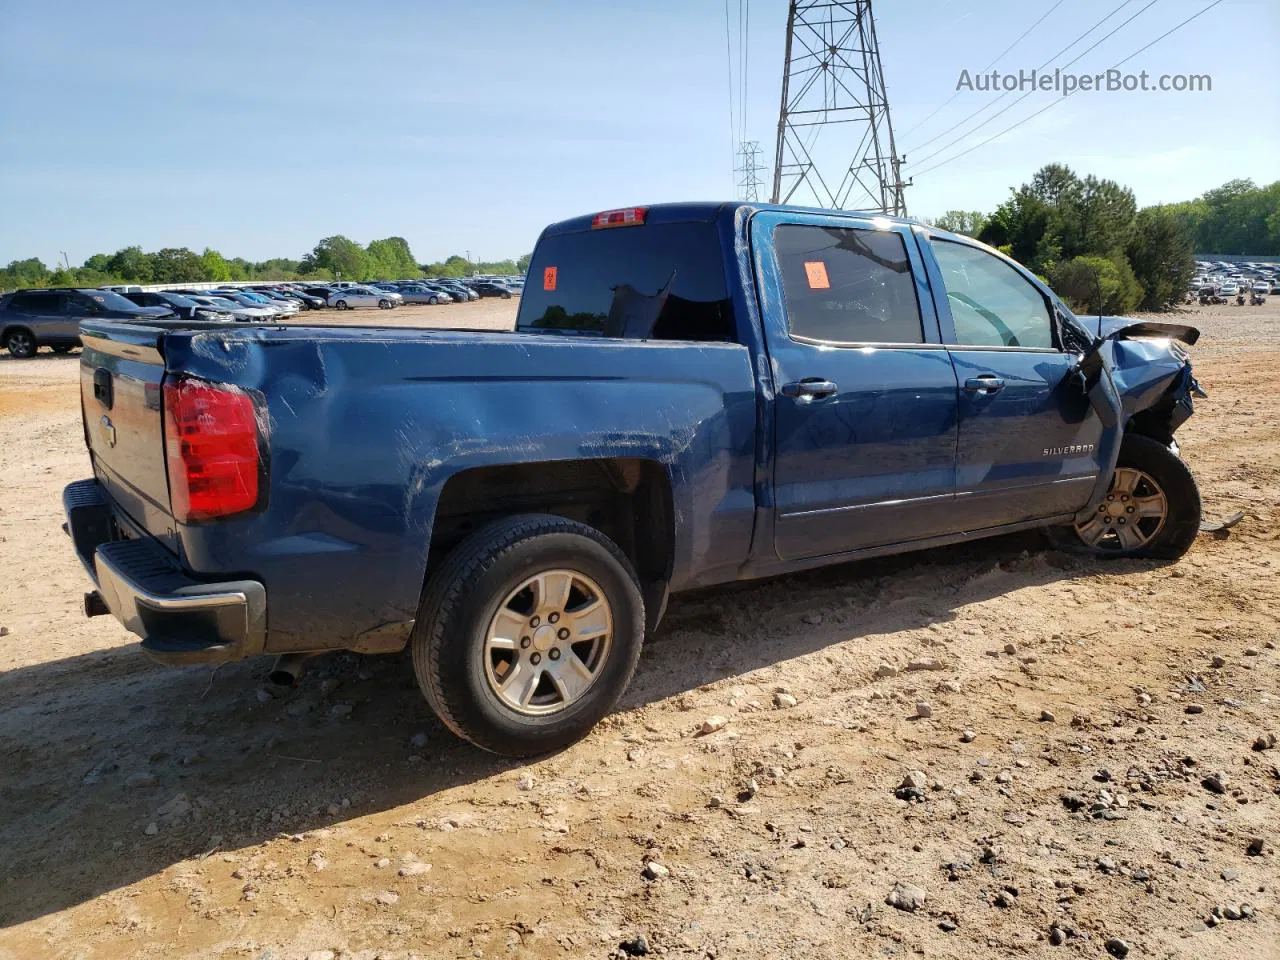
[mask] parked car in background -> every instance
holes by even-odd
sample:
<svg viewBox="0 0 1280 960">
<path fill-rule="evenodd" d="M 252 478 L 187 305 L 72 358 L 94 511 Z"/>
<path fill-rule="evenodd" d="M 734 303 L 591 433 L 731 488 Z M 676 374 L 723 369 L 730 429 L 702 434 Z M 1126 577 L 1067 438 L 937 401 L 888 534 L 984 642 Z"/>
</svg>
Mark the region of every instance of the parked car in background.
<svg viewBox="0 0 1280 960">
<path fill-rule="evenodd" d="M 186 293 L 187 297 L 200 304 L 229 313 L 234 321 L 242 322 L 266 321 L 276 319 L 274 312 L 262 307 L 252 306 L 246 306 L 236 301 L 221 297 L 204 295 L 197 293 Z"/>
<path fill-rule="evenodd" d="M 355 286 L 333 291 L 329 299 L 329 305 L 339 310 L 373 307 L 384 309 L 392 309 L 398 302 L 390 292 L 370 287 Z"/>
<path fill-rule="evenodd" d="M 257 319 L 279 319 L 285 312 L 261 301 L 253 298 L 240 291 L 228 290 L 208 291 L 208 295 L 230 301 L 242 307 L 257 311 Z"/>
<path fill-rule="evenodd" d="M 202 304 L 184 295 L 168 291 L 139 291 L 122 294 L 127 299 L 140 307 L 160 307 L 172 310 L 180 319 L 229 322 L 235 319 L 230 312 L 210 305 Z"/>
<path fill-rule="evenodd" d="M 177 315 L 172 309 L 140 306 L 109 290 L 77 288 L 43 288 L 21 290 L 0 297 L 0 342 L 13 358 L 25 359 L 35 356 L 40 346 L 49 346 L 57 353 L 66 353 L 80 345 L 79 324 L 84 319 L 136 320 L 174 319 Z"/>
<path fill-rule="evenodd" d="M 436 281 L 442 288 L 457 300 L 462 301 L 475 301 L 479 299 L 479 294 L 462 283 L 454 280 L 446 279 Z"/>
<path fill-rule="evenodd" d="M 491 281 L 475 281 L 468 284 L 481 298 L 492 297 L 499 297 L 505 299 L 510 299 L 516 294 L 509 286 Z"/>
<path fill-rule="evenodd" d="M 403 287 L 398 291 L 406 303 L 422 303 L 434 305 L 452 302 L 452 298 L 442 290 L 425 286 L 414 285 Z"/>
<path fill-rule="evenodd" d="M 224 289 L 211 292 L 247 306 L 255 306 L 269 311 L 277 318 L 284 318 L 296 314 L 301 309 L 294 304 L 286 305 L 261 296 L 244 289 Z"/>
</svg>

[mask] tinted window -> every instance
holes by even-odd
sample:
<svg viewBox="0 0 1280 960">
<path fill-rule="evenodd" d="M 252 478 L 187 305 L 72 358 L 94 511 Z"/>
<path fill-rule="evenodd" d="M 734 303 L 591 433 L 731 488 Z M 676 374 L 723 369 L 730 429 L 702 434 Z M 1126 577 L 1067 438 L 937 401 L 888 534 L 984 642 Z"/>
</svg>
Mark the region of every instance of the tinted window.
<svg viewBox="0 0 1280 960">
<path fill-rule="evenodd" d="M 782 276 L 790 331 L 795 336 L 827 342 L 846 343 L 920 343 L 924 340 L 921 316 L 911 269 L 902 235 L 893 232 L 800 225 L 780 225 L 775 232 L 775 249 Z"/>
<path fill-rule="evenodd" d="M 546 237 L 538 244 L 529 274 L 536 279 L 524 289 L 516 329 L 648 339 L 737 342 L 729 301 L 719 238 L 712 223 L 668 223 L 575 232 Z M 498 284 L 476 284 L 487 290 L 503 290 Z"/>
<path fill-rule="evenodd" d="M 160 299 L 166 304 L 176 306 L 183 308 L 187 308 L 197 306 L 193 301 L 184 296 L 176 294 L 163 294 Z"/>
<path fill-rule="evenodd" d="M 85 292 L 86 296 L 104 308 L 117 311 L 136 312 L 136 305 L 121 295 L 112 291 L 104 290 L 93 290 Z"/>
<path fill-rule="evenodd" d="M 63 313 L 70 316 L 83 317 L 102 313 L 104 308 L 93 300 L 83 295 L 70 295 L 65 298 L 63 306 Z M 129 310 L 135 309 L 133 304 L 129 304 Z"/>
<path fill-rule="evenodd" d="M 1051 318 L 1045 298 L 1037 288 L 1002 259 L 979 248 L 949 241 L 933 240 L 931 244 L 941 270 L 954 323 L 957 343 L 965 345 L 1052 348 L 1054 344 Z"/>
<path fill-rule="evenodd" d="M 15 312 L 34 315 L 59 313 L 60 295 L 56 294 L 42 293 L 44 294 L 15 294 L 8 304 L 8 309 Z"/>
</svg>

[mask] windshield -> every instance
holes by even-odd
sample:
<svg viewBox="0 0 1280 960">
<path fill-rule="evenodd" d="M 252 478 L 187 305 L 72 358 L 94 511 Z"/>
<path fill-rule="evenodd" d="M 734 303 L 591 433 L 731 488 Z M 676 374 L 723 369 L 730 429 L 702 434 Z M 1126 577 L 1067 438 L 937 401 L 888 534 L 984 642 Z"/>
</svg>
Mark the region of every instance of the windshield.
<svg viewBox="0 0 1280 960">
<path fill-rule="evenodd" d="M 232 301 L 222 297 L 211 297 L 206 299 L 214 305 L 227 309 L 237 309 L 240 305 Z"/>
<path fill-rule="evenodd" d="M 178 294 L 166 294 L 162 297 L 172 305 L 186 308 L 190 308 L 197 305 L 192 299 Z"/>
</svg>

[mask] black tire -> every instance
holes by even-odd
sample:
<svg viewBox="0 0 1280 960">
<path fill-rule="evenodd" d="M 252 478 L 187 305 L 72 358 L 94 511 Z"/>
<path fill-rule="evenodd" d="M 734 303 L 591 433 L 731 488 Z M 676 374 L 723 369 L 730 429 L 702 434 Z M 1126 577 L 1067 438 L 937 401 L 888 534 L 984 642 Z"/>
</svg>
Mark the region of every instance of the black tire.
<svg viewBox="0 0 1280 960">
<path fill-rule="evenodd" d="M 339 310 L 346 310 L 350 308 L 346 301 L 341 299 L 335 302 L 335 308 Z"/>
<path fill-rule="evenodd" d="M 390 309 L 392 305 L 388 299 L 379 299 L 378 304 L 379 309 Z"/>
<path fill-rule="evenodd" d="M 438 297 L 432 296 L 428 301 L 429 305 L 438 305 L 439 301 Z"/>
<path fill-rule="evenodd" d="M 503 292 L 501 295 L 503 299 L 511 299 L 512 295 L 508 292 Z"/>
<path fill-rule="evenodd" d="M 5 335 L 4 344 L 9 354 L 16 359 L 29 359 L 35 356 L 38 350 L 38 346 L 35 336 L 28 330 L 24 328 L 15 328 L 8 331 Z"/>
<path fill-rule="evenodd" d="M 527 513 L 503 519 L 479 529 L 454 548 L 428 580 L 412 639 L 412 656 L 416 678 L 430 706 L 451 731 L 479 747 L 504 756 L 527 757 L 560 749 L 582 738 L 615 705 L 634 673 L 644 639 L 644 603 L 634 568 L 615 543 L 594 528 L 561 517 Z M 522 715 L 501 701 L 486 676 L 484 638 L 490 621 L 510 591 L 535 573 L 564 567 L 586 575 L 599 585 L 614 614 L 610 645 L 595 680 L 577 700 L 555 713 L 538 716 Z"/>
<path fill-rule="evenodd" d="M 1131 550 L 1091 546 L 1083 542 L 1073 527 L 1053 528 L 1047 532 L 1054 546 L 1076 552 L 1105 557 L 1157 559 L 1171 561 L 1179 559 L 1189 550 L 1197 535 L 1201 518 L 1201 498 L 1196 481 L 1183 460 L 1166 446 L 1151 438 L 1129 433 L 1123 439 L 1116 467 L 1129 467 L 1140 471 L 1150 477 L 1165 495 L 1168 508 L 1164 522 L 1158 533 L 1140 548 Z"/>
</svg>

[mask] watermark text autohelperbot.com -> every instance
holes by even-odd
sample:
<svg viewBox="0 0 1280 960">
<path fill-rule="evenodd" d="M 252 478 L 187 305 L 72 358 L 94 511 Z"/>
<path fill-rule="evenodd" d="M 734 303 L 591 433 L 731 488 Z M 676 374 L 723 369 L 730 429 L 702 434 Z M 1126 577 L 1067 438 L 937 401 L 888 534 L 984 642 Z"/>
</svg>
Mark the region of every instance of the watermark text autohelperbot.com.
<svg viewBox="0 0 1280 960">
<path fill-rule="evenodd" d="M 967 70 L 961 70 L 955 89 L 982 92 L 1009 92 L 1054 91 L 1066 96 L 1078 91 L 1089 92 L 1212 92 L 1212 76 L 1205 74 L 1162 74 L 1155 76 L 1144 70 L 1137 73 L 1126 73 L 1114 68 L 1099 73 L 1077 74 L 1056 69 L 1052 71 L 1024 70 L 1013 72 L 988 71 L 974 74 Z"/>
</svg>

